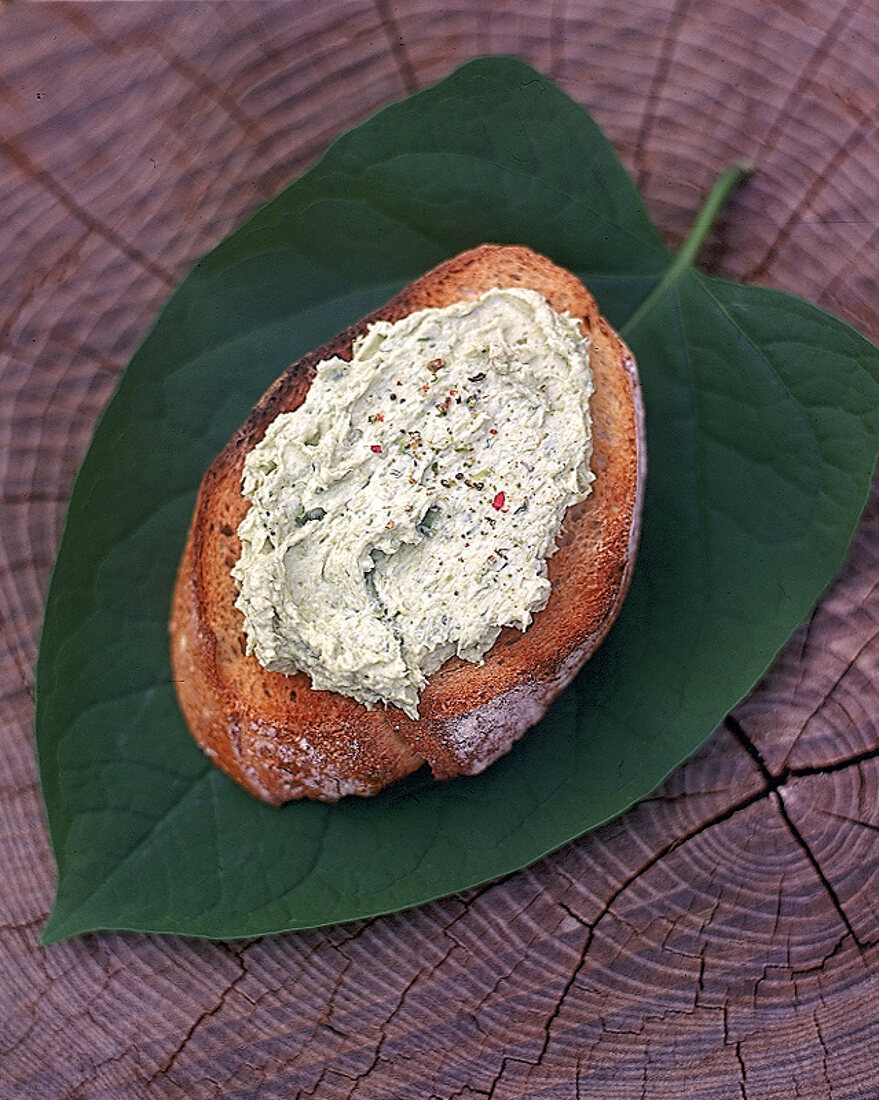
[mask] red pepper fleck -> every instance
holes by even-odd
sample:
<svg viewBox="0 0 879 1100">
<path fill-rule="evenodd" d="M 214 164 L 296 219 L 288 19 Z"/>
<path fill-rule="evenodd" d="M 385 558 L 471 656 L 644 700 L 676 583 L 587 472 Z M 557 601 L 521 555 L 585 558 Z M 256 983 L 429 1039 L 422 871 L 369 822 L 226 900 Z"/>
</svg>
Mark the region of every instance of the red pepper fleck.
<svg viewBox="0 0 879 1100">
<path fill-rule="evenodd" d="M 489 434 L 496 435 L 498 434 L 498 430 L 495 428 L 491 428 L 493 429 L 489 429 Z"/>
<path fill-rule="evenodd" d="M 370 446 L 371 451 L 378 454 L 382 453 L 382 446 L 378 444 Z"/>
<path fill-rule="evenodd" d="M 375 416 L 375 420 L 378 422 L 383 422 L 384 420 L 384 416 L 383 412 L 378 412 Z"/>
<path fill-rule="evenodd" d="M 498 510 L 503 509 L 505 502 L 505 496 L 504 492 L 497 493 L 492 502 L 492 507 Z"/>
</svg>

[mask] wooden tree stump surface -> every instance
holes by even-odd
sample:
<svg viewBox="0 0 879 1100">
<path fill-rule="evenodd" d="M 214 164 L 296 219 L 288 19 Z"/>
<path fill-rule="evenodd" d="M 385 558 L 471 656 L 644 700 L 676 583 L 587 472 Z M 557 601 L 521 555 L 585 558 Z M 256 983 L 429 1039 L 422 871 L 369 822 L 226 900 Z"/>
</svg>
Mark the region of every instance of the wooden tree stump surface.
<svg viewBox="0 0 879 1100">
<path fill-rule="evenodd" d="M 33 667 L 45 593 L 72 478 L 115 381 L 163 301 L 193 260 L 311 163 L 332 138 L 378 109 L 481 53 L 515 53 L 537 66 L 592 112 L 641 186 L 652 215 L 672 246 L 680 242 L 712 180 L 733 161 L 752 160 L 759 170 L 728 208 L 703 260 L 715 273 L 792 290 L 878 339 L 879 5 L 875 0 L 740 0 L 544 0 L 328 0 L 324 4 L 292 2 L 9 4 L 0 8 L 0 462 L 3 516 L 0 531 L 2 754 L 0 758 L 0 1096 L 4 1098 L 253 1097 L 440 1098 L 865 1099 L 879 1095 L 879 510 L 875 493 L 841 574 L 757 689 L 700 751 L 655 793 L 622 817 L 500 883 L 400 914 L 329 929 L 231 944 L 129 934 L 94 934 L 43 949 L 37 942 L 55 886 L 32 741 Z"/>
</svg>

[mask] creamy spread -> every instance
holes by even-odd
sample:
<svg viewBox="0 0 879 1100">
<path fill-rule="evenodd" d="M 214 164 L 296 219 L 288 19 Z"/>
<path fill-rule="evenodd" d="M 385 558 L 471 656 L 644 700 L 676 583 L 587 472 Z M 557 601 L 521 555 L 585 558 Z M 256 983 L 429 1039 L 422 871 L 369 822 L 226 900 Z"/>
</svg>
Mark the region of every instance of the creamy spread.
<svg viewBox="0 0 879 1100">
<path fill-rule="evenodd" d="M 550 596 L 545 559 L 552 554 L 566 509 L 587 496 L 592 481 L 589 400 L 593 388 L 586 341 L 575 318 L 557 313 L 534 290 L 503 289 L 441 309 L 424 309 L 396 323 L 377 322 L 354 344 L 352 361 L 333 358 L 320 363 L 304 403 L 293 412 L 279 414 L 245 460 L 242 489 L 251 505 L 239 528 L 242 555 L 233 569 L 249 649 L 268 670 L 308 672 L 315 688 L 341 692 L 367 705 L 390 703 L 417 718 L 419 696 L 428 676 L 453 655 L 478 663 L 506 625 L 525 630 Z"/>
</svg>

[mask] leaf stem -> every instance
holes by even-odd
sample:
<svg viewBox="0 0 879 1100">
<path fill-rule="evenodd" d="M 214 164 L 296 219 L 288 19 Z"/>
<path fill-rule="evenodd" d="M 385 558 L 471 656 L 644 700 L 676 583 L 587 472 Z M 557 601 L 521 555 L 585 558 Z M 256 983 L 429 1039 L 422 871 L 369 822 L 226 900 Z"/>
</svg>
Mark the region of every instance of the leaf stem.
<svg viewBox="0 0 879 1100">
<path fill-rule="evenodd" d="M 716 180 L 691 229 L 676 259 L 676 263 L 681 266 L 690 264 L 694 261 L 714 223 L 733 191 L 745 176 L 752 171 L 751 165 L 739 164 L 726 169 Z"/>
<path fill-rule="evenodd" d="M 749 164 L 737 164 L 728 168 L 718 177 L 697 216 L 680 250 L 657 284 L 621 329 L 621 334 L 625 336 L 650 310 L 676 280 L 684 269 L 690 267 L 694 262 L 718 216 L 735 188 L 753 170 Z"/>
</svg>

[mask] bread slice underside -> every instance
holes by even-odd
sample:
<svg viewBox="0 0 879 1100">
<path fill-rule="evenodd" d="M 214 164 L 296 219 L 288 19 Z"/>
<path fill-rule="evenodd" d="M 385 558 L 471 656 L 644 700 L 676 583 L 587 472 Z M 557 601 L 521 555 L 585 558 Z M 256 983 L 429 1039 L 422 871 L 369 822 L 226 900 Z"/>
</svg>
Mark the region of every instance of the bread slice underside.
<svg viewBox="0 0 879 1100">
<path fill-rule="evenodd" d="M 575 276 L 523 246 L 483 245 L 449 260 L 412 283 L 389 303 L 288 368 L 264 396 L 204 476 L 179 570 L 170 623 L 173 674 L 182 711 L 196 740 L 215 762 L 257 797 L 276 805 L 301 796 L 331 801 L 350 794 L 371 795 L 427 762 L 437 780 L 478 773 L 504 753 L 541 716 L 604 638 L 624 598 L 635 559 L 645 470 L 643 414 L 636 368 L 631 354 L 601 315 L 593 298 Z M 234 606 L 238 591 L 230 571 L 241 553 L 237 529 L 249 505 L 241 494 L 242 462 L 278 413 L 295 409 L 304 399 L 319 361 L 334 356 L 350 359 L 353 340 L 377 319 L 396 321 L 418 310 L 475 298 L 491 288 L 521 286 L 539 291 L 555 310 L 580 318 L 583 334 L 591 340 L 590 360 L 596 385 L 591 402 L 594 482 L 588 499 L 567 511 L 555 554 L 548 561 L 551 595 L 526 632 L 507 627 L 479 665 L 453 658 L 431 676 L 421 696 L 418 721 L 394 707 L 367 707 L 339 693 L 313 690 L 307 675 L 269 672 L 245 649 L 242 615 Z"/>
</svg>

